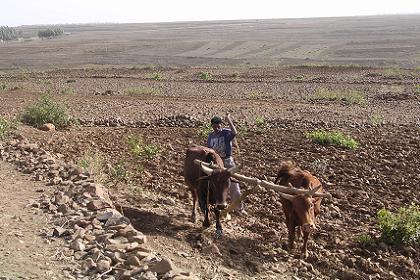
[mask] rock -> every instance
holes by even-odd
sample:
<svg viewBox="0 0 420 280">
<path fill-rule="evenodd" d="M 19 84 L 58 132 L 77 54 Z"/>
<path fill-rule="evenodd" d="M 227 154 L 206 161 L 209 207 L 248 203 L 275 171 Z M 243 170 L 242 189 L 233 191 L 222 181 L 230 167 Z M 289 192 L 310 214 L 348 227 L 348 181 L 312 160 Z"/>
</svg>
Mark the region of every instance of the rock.
<svg viewBox="0 0 420 280">
<path fill-rule="evenodd" d="M 58 237 L 70 234 L 68 230 L 61 227 L 55 227 L 53 231 L 53 234 L 51 234 L 55 237 Z"/>
<path fill-rule="evenodd" d="M 83 251 L 85 250 L 85 246 L 82 240 L 80 239 L 77 239 L 73 240 L 70 244 L 70 248 L 76 251 Z"/>
<path fill-rule="evenodd" d="M 82 264 L 81 268 L 84 273 L 85 271 L 85 273 L 94 268 L 96 268 L 96 264 L 93 260 L 92 258 L 87 258 Z"/>
<path fill-rule="evenodd" d="M 111 262 L 108 260 L 107 260 L 101 259 L 103 260 L 99 260 L 97 264 L 96 263 L 97 271 L 101 273 L 105 272 L 109 270 L 111 266 Z"/>
<path fill-rule="evenodd" d="M 118 252 L 106 252 L 105 255 L 106 256 L 110 257 L 114 264 L 121 263 L 123 263 L 125 261 L 124 256 L 122 253 Z"/>
<path fill-rule="evenodd" d="M 142 244 L 146 243 L 147 239 L 145 235 L 140 233 L 141 234 L 139 234 L 135 236 L 128 237 L 128 241 L 133 242 L 137 242 L 138 244 Z"/>
<path fill-rule="evenodd" d="M 163 259 L 159 262 L 158 262 L 151 266 L 150 271 L 155 272 L 158 274 L 164 274 L 171 270 L 173 270 L 175 267 L 170 259 Z"/>
<path fill-rule="evenodd" d="M 56 194 L 55 194 L 54 198 L 54 202 L 58 205 L 67 204 L 70 200 L 71 199 L 67 196 L 63 194 L 65 193 L 59 192 Z"/>
<path fill-rule="evenodd" d="M 117 279 L 118 280 L 130 280 L 134 278 L 131 278 L 131 272 L 129 271 L 122 271 L 118 274 Z"/>
<path fill-rule="evenodd" d="M 134 236 L 136 236 L 139 232 L 132 227 L 132 225 L 121 224 L 121 225 L 110 226 L 107 228 L 112 229 L 116 229 L 117 231 L 117 235 L 119 236 L 123 236 L 128 238 Z M 124 226 L 121 228 L 119 227 Z"/>
<path fill-rule="evenodd" d="M 42 125 L 37 129 L 44 131 L 55 131 L 55 125 L 51 123 L 47 123 Z"/>
<path fill-rule="evenodd" d="M 70 210 L 69 206 L 64 204 L 60 205 L 57 209 L 58 211 L 64 214 L 68 213 Z"/>
<path fill-rule="evenodd" d="M 140 260 L 144 259 L 145 258 L 149 257 L 150 253 L 141 251 L 137 251 L 135 254 L 136 257 Z"/>
<path fill-rule="evenodd" d="M 144 273 L 138 278 L 136 279 L 143 280 L 156 280 L 158 279 L 155 274 L 151 271 L 147 271 Z"/>
<path fill-rule="evenodd" d="M 139 260 L 136 256 L 132 256 L 128 257 L 125 263 L 125 265 L 138 267 L 138 266 L 142 265 L 141 264 Z"/>
<path fill-rule="evenodd" d="M 113 217 L 115 218 L 119 218 L 124 216 L 121 213 L 114 209 L 109 209 L 111 210 L 101 213 L 99 213 L 96 217 L 99 221 L 104 222 L 105 222 L 111 218 Z"/>
<path fill-rule="evenodd" d="M 92 200 L 94 201 L 90 201 L 87 205 L 87 208 L 92 211 L 100 210 L 103 209 L 112 207 L 106 202 L 102 200 Z"/>
<path fill-rule="evenodd" d="M 110 205 L 112 205 L 112 201 L 110 199 L 108 191 L 105 187 L 99 184 L 90 184 L 85 187 L 85 189 L 86 191 L 93 195 L 94 195 L 102 200 L 106 201 Z"/>
</svg>

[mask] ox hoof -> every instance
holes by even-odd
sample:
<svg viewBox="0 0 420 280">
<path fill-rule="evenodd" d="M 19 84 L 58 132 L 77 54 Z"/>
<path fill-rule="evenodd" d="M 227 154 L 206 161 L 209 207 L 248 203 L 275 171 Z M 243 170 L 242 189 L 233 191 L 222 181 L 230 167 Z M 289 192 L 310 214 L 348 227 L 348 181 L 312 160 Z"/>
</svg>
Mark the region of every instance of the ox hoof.
<svg viewBox="0 0 420 280">
<path fill-rule="evenodd" d="M 220 238 L 223 234 L 223 231 L 220 229 L 216 229 L 215 236 L 216 239 Z"/>
<path fill-rule="evenodd" d="M 210 222 L 207 220 L 203 221 L 203 225 L 202 223 L 203 227 L 207 228 L 210 227 Z"/>
</svg>

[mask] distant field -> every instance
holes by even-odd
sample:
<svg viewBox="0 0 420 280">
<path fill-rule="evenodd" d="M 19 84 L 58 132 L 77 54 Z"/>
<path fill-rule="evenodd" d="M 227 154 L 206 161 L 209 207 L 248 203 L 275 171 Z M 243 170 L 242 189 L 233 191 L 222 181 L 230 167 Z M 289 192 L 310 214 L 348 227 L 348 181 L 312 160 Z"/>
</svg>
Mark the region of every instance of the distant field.
<svg viewBox="0 0 420 280">
<path fill-rule="evenodd" d="M 92 64 L 126 66 L 131 65 L 192 66 L 248 65 L 335 64 L 353 64 L 369 66 L 387 66 L 416 67 L 420 66 L 420 15 L 405 15 L 403 16 L 381 16 L 334 18 L 257 20 L 134 24 L 67 25 L 61 26 L 68 35 L 52 40 L 40 40 L 35 38 L 37 31 L 47 27 L 43 26 L 28 26 L 18 27 L 28 39 L 18 42 L 0 43 L 0 69 L 14 69 L 19 68 L 38 69 L 72 67 L 87 67 Z"/>
</svg>

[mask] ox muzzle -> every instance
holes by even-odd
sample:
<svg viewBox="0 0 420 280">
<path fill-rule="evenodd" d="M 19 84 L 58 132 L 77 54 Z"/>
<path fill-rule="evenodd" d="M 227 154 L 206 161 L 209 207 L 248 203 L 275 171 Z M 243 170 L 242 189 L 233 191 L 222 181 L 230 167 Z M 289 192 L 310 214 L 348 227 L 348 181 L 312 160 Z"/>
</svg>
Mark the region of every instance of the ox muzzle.
<svg viewBox="0 0 420 280">
<path fill-rule="evenodd" d="M 226 203 L 217 203 L 215 204 L 215 208 L 218 210 L 225 210 L 228 206 L 229 205 L 225 202 Z"/>
<path fill-rule="evenodd" d="M 303 232 L 307 232 L 309 233 L 317 229 L 315 224 L 313 223 L 310 224 L 308 223 L 304 224 L 303 223 L 302 228 Z"/>
</svg>

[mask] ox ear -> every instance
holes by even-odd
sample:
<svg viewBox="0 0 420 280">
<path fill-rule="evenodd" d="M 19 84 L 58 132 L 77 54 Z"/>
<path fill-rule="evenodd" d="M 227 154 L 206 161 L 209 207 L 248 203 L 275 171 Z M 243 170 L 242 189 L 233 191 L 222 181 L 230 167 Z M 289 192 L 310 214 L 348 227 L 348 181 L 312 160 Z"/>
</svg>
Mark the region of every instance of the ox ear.
<svg viewBox="0 0 420 280">
<path fill-rule="evenodd" d="M 294 197 L 295 196 L 283 193 L 280 193 L 280 196 L 285 199 L 291 202 L 292 202 L 292 201 Z"/>
<path fill-rule="evenodd" d="M 308 194 L 309 196 L 313 196 L 322 186 L 323 185 L 318 185 L 318 186 L 311 190 Z"/>
</svg>

